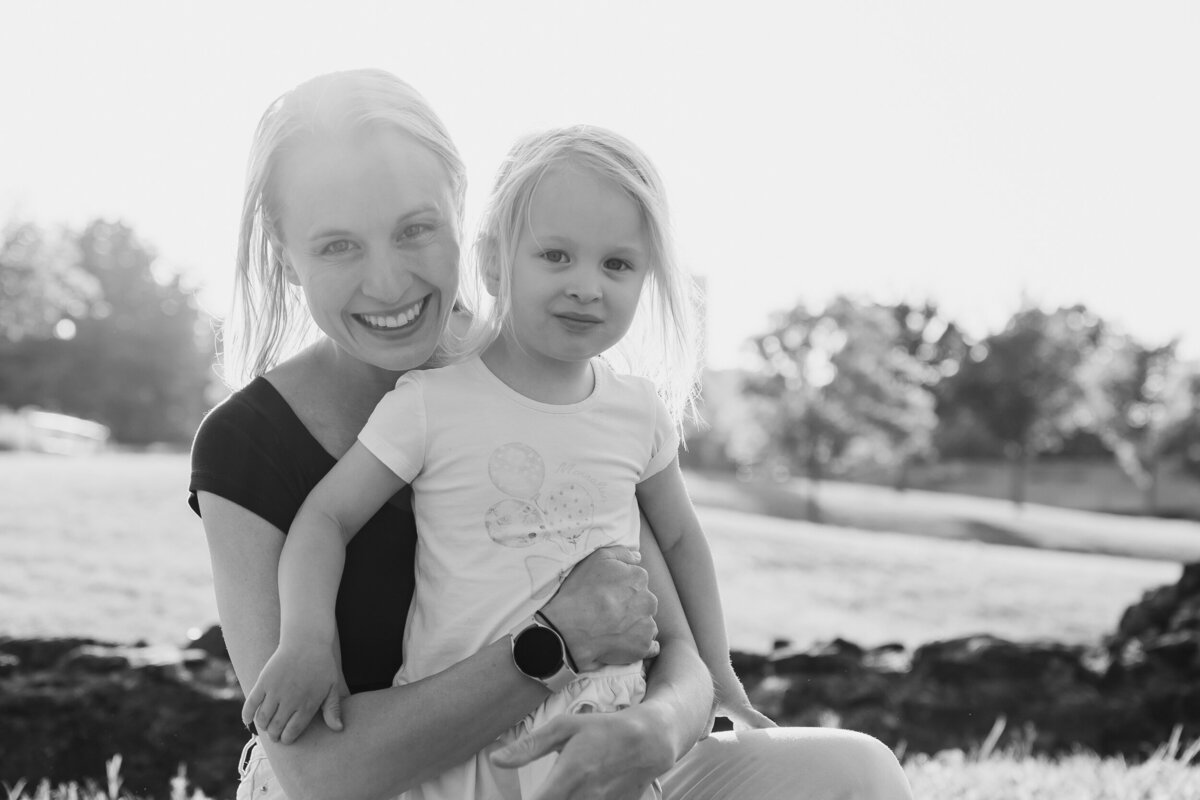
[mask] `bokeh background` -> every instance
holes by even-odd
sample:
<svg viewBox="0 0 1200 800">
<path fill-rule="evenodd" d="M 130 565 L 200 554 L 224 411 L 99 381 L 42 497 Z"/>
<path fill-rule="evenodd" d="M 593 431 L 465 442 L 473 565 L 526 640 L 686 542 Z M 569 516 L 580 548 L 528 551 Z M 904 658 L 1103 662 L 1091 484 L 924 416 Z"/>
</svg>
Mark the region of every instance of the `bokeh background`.
<svg viewBox="0 0 1200 800">
<path fill-rule="evenodd" d="M 709 425 L 690 434 L 686 473 L 718 552 L 735 645 L 763 651 L 778 637 L 802 643 L 836 636 L 911 644 L 975 630 L 1091 642 L 1112 628 L 1122 608 L 1200 553 L 1200 236 L 1200 104 L 1200 10 L 1192 3 L 768 3 L 617 2 L 602 3 L 54 3 L 5 7 L 0 64 L 0 448 L 0 626 L 6 634 L 79 634 L 170 642 L 216 619 L 200 522 L 184 507 L 188 443 L 202 414 L 224 396 L 216 331 L 229 301 L 242 174 L 255 121 L 274 96 L 317 72 L 364 66 L 385 67 L 415 84 L 444 116 L 470 168 L 469 221 L 474 221 L 503 152 L 522 132 L 586 121 L 615 128 L 644 146 L 665 174 L 682 254 L 706 291 L 704 413 Z"/>
</svg>

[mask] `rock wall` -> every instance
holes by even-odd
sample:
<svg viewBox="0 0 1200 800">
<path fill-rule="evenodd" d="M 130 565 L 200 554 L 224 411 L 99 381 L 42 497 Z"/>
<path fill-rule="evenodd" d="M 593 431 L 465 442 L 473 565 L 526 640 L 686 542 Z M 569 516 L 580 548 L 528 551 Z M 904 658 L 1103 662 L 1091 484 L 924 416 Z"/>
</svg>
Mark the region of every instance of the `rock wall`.
<svg viewBox="0 0 1200 800">
<path fill-rule="evenodd" d="M 758 706 L 784 725 L 833 725 L 867 732 L 908 753 L 970 747 L 985 741 L 1001 717 L 1006 723 L 996 742 L 1049 754 L 1081 747 L 1106 755 L 1141 759 L 1169 737 L 1174 726 L 1182 726 L 1185 741 L 1200 738 L 1200 563 L 1186 565 L 1177 584 L 1154 589 L 1126 611 L 1113 634 L 1090 648 L 1046 641 L 1014 642 L 983 634 L 927 644 L 910 653 L 900 645 L 865 649 L 842 639 L 799 650 L 782 643 L 770 654 L 734 653 L 734 664 Z M 236 788 L 236 758 L 247 736 L 239 721 L 242 698 L 217 629 L 184 648 L 115 645 L 87 639 L 0 640 L 0 782 L 13 785 L 18 779 L 103 782 L 105 760 L 120 753 L 127 791 L 146 797 L 165 797 L 180 764 L 185 764 L 189 779 L 211 797 L 232 798 Z"/>
<path fill-rule="evenodd" d="M 866 650 L 841 639 L 799 652 L 782 646 L 768 656 L 739 655 L 734 664 L 760 708 L 785 724 L 833 724 L 867 732 L 906 752 L 930 752 L 982 743 L 1002 717 L 1005 728 L 998 741 L 1045 753 L 1063 753 L 1079 746 L 1103 754 L 1142 758 L 1168 739 L 1175 725 L 1181 726 L 1185 741 L 1200 738 L 1200 563 L 1186 565 L 1177 584 L 1152 590 L 1124 613 L 1116 631 L 1102 642 L 1089 647 L 1046 641 L 1014 642 L 983 634 L 926 644 L 910 654 L 899 645 Z"/>
<path fill-rule="evenodd" d="M 248 735 L 240 722 L 242 696 L 226 657 L 196 648 L 120 646 L 87 639 L 19 640 L 0 638 L 0 782 L 12 785 L 23 778 L 34 784 L 46 777 L 54 783 L 91 780 L 103 785 L 105 761 L 120 753 L 126 790 L 142 797 L 165 797 L 180 764 L 185 765 L 189 779 L 209 796 L 233 798 L 237 783 L 236 758 Z"/>
</svg>

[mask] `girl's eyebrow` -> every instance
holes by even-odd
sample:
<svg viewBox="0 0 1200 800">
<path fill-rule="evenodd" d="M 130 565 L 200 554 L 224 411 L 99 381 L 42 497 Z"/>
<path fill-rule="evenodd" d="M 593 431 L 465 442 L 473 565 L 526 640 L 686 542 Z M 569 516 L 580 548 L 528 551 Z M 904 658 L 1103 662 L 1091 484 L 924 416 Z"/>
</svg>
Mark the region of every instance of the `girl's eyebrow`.
<svg viewBox="0 0 1200 800">
<path fill-rule="evenodd" d="M 616 256 L 634 258 L 641 258 L 645 257 L 646 253 L 642 248 L 633 245 L 619 247 L 612 250 L 610 254 Z"/>
<path fill-rule="evenodd" d="M 570 237 L 558 234 L 550 234 L 548 235 L 535 237 L 536 242 L 540 247 L 557 246 L 574 246 L 575 242 Z M 647 252 L 640 247 L 632 244 L 623 244 L 605 251 L 610 255 L 622 257 L 644 257 Z"/>
</svg>

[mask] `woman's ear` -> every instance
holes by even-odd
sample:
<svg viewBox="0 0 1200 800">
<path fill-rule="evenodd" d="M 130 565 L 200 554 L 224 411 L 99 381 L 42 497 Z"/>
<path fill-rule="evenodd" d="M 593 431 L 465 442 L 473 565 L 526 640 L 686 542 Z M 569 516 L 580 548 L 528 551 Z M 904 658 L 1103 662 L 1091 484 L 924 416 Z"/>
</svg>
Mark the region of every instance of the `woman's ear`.
<svg viewBox="0 0 1200 800">
<path fill-rule="evenodd" d="M 272 235 L 269 240 L 272 257 L 280 262 L 280 264 L 284 278 L 289 283 L 296 286 L 300 286 L 300 280 L 280 240 Z"/>
</svg>

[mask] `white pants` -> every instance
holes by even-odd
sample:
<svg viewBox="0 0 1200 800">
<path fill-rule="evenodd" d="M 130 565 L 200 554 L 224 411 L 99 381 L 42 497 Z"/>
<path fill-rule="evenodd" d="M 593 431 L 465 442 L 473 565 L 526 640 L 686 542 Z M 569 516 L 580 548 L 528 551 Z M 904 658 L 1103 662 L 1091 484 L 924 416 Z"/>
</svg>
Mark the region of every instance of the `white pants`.
<svg viewBox="0 0 1200 800">
<path fill-rule="evenodd" d="M 869 800 L 911 800 L 911 792 L 899 762 L 885 744 L 865 734 L 828 728 L 781 728 L 765 730 L 717 733 L 703 740 L 660 779 L 664 800 Z M 261 747 L 253 746 L 243 762 L 237 800 L 286 800 Z"/>
</svg>

